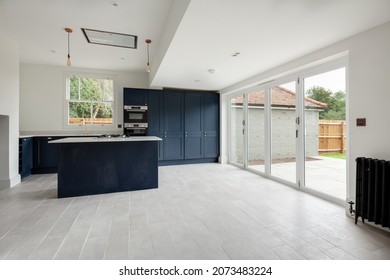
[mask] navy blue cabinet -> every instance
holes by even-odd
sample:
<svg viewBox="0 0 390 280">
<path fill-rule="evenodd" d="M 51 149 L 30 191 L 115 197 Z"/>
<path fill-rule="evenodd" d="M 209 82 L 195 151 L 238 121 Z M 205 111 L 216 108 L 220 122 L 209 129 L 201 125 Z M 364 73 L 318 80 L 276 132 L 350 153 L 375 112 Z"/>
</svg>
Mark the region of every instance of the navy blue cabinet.
<svg viewBox="0 0 390 280">
<path fill-rule="evenodd" d="M 22 179 L 30 175 L 31 174 L 32 164 L 32 137 L 27 137 L 23 138 L 19 138 L 19 173 L 20 174 Z"/>
<path fill-rule="evenodd" d="M 124 92 L 123 101 L 124 105 L 147 105 L 147 97 L 148 90 L 142 89 L 128 88 L 124 88 Z"/>
<path fill-rule="evenodd" d="M 46 137 L 33 137 L 33 163 L 32 174 L 56 173 L 58 164 L 58 144 L 53 144 L 47 143 L 52 140 L 64 138 L 65 137 L 56 137 L 48 136 Z"/>
<path fill-rule="evenodd" d="M 159 142 L 158 151 L 158 159 L 161 165 L 197 162 L 213 162 L 217 161 L 219 154 L 219 95 L 215 93 L 195 92 L 186 92 L 163 90 L 145 90 L 142 91 L 146 95 L 145 102 L 148 106 L 148 135 L 162 138 L 164 140 Z"/>
<path fill-rule="evenodd" d="M 184 159 L 184 128 L 183 105 L 183 94 L 179 92 L 164 91 L 163 95 L 163 104 L 164 108 L 163 113 L 163 125 L 164 129 L 163 142 L 163 146 L 164 160 L 179 160 Z"/>
<path fill-rule="evenodd" d="M 203 119 L 203 143 L 204 147 L 203 150 L 205 158 L 211 158 L 219 156 L 219 95 L 215 94 L 204 94 L 203 97 L 202 109 Z"/>
<path fill-rule="evenodd" d="M 185 101 L 184 111 L 185 117 L 185 159 L 198 159 L 203 158 L 203 129 L 202 100 L 202 95 L 200 94 L 188 93 L 184 95 Z"/>
<path fill-rule="evenodd" d="M 163 139 L 164 134 L 163 119 L 163 92 L 156 90 L 149 90 L 148 95 L 148 136 L 156 136 Z M 158 160 L 164 160 L 164 150 L 163 141 L 158 141 Z"/>
<path fill-rule="evenodd" d="M 219 97 L 217 94 L 205 93 L 185 93 L 185 144 L 186 158 L 190 159 L 209 158 L 215 158 L 219 156 Z"/>
</svg>

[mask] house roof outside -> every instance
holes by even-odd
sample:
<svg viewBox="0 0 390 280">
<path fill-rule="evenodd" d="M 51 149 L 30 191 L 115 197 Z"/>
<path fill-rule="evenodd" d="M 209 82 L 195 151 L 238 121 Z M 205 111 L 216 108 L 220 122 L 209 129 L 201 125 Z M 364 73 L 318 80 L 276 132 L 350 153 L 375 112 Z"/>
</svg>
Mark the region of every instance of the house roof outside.
<svg viewBox="0 0 390 280">
<path fill-rule="evenodd" d="M 271 101 L 272 107 L 296 108 L 296 101 L 295 92 L 294 92 L 283 87 L 278 86 L 271 88 Z M 249 94 L 248 106 L 253 106 L 264 107 L 264 91 L 259 91 Z M 306 97 L 305 98 L 305 109 L 318 109 L 323 110 L 328 105 L 319 101 Z M 243 104 L 243 100 L 242 96 L 237 96 L 231 104 L 241 105 Z"/>
</svg>

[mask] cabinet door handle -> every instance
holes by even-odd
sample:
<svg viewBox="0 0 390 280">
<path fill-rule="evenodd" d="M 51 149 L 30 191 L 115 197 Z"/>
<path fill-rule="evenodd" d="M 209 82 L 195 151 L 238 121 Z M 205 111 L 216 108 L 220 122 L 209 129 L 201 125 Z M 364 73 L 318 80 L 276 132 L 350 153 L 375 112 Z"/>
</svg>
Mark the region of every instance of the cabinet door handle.
<svg viewBox="0 0 390 280">
<path fill-rule="evenodd" d="M 38 148 L 37 146 L 38 150 L 37 154 L 38 156 L 37 160 L 38 162 L 38 166 L 40 163 L 40 140 L 38 140 Z"/>
</svg>

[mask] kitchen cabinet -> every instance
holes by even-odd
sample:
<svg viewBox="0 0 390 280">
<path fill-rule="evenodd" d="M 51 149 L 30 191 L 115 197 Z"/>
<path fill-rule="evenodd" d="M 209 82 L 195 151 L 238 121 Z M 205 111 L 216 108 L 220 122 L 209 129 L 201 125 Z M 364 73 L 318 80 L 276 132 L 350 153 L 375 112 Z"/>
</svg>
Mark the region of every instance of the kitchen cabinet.
<svg viewBox="0 0 390 280">
<path fill-rule="evenodd" d="M 64 138 L 63 137 L 44 136 L 46 137 L 33 137 L 33 163 L 32 174 L 57 173 L 58 157 L 58 149 L 57 144 L 52 144 L 48 143 L 49 141 Z"/>
<path fill-rule="evenodd" d="M 163 96 L 163 127 L 164 131 L 163 140 L 163 160 L 179 160 L 184 159 L 184 128 L 183 105 L 183 94 L 179 92 L 164 91 Z"/>
<path fill-rule="evenodd" d="M 164 134 L 163 121 L 163 95 L 162 91 L 156 90 L 149 90 L 147 94 L 148 94 L 148 136 L 156 136 L 163 139 Z M 164 159 L 164 150 L 163 141 L 158 141 L 158 160 L 160 161 Z"/>
<path fill-rule="evenodd" d="M 160 137 L 142 136 L 140 137 L 119 139 L 117 138 L 108 138 L 103 141 L 99 138 L 81 139 L 77 137 L 71 137 L 54 141 L 58 148 L 58 176 L 57 189 L 59 198 L 86 195 L 138 190 L 149 189 L 158 187 L 158 166 L 157 151 L 158 147 L 157 143 L 161 141 Z"/>
<path fill-rule="evenodd" d="M 19 173 L 22 179 L 30 175 L 31 174 L 32 164 L 32 137 L 25 137 L 19 139 Z"/>
<path fill-rule="evenodd" d="M 213 158 L 219 156 L 219 96 L 216 94 L 204 94 L 202 102 L 203 130 L 203 158 Z"/>
<path fill-rule="evenodd" d="M 152 90 L 148 92 L 148 135 L 160 137 L 164 140 L 159 142 L 158 157 L 160 165 L 199 162 L 213 162 L 217 161 L 219 154 L 219 94 L 209 93 Z"/>
<path fill-rule="evenodd" d="M 185 103 L 184 107 L 185 119 L 185 159 L 196 159 L 203 158 L 203 126 L 202 103 L 202 94 L 197 94 L 189 93 L 185 95 Z"/>
<path fill-rule="evenodd" d="M 146 105 L 149 103 L 147 102 L 148 96 L 148 90 L 142 89 L 128 88 L 124 88 L 124 93 L 123 97 L 124 105 Z"/>
<path fill-rule="evenodd" d="M 185 96 L 185 151 L 186 151 L 185 155 L 186 159 L 214 158 L 219 156 L 219 99 L 217 94 L 205 93 L 187 93 Z"/>
</svg>

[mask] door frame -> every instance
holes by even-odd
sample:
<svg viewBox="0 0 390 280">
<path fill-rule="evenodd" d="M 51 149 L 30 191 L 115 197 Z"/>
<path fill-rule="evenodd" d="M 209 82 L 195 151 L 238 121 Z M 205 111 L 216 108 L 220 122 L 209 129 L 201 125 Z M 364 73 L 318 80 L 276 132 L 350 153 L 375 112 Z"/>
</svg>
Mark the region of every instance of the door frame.
<svg viewBox="0 0 390 280">
<path fill-rule="evenodd" d="M 228 163 L 234 165 L 265 177 L 319 197 L 337 204 L 344 206 L 347 199 L 350 195 L 348 191 L 349 181 L 349 126 L 348 121 L 346 123 L 346 200 L 340 199 L 305 187 L 305 132 L 304 79 L 313 76 L 341 68 L 345 68 L 346 78 L 346 121 L 348 120 L 349 112 L 348 61 L 348 57 L 344 56 L 336 59 L 309 67 L 303 70 L 297 71 L 287 75 L 282 75 L 278 78 L 265 83 L 260 84 L 240 90 L 228 96 L 228 108 L 227 112 L 228 120 Z M 295 124 L 299 135 L 296 139 L 296 182 L 293 183 L 271 175 L 272 145 L 272 138 L 271 140 L 272 131 L 270 97 L 270 89 L 274 86 L 281 85 L 292 81 L 296 81 L 296 107 L 295 112 L 296 118 L 299 118 L 299 124 Z M 247 127 L 248 123 L 248 94 L 257 90 L 263 90 L 265 95 L 264 102 L 264 111 L 265 115 L 264 119 L 265 149 L 265 172 L 254 170 L 248 167 L 248 131 Z M 232 148 L 231 145 L 231 99 L 241 95 L 243 96 L 243 120 L 245 121 L 244 132 L 243 153 L 244 161 L 242 166 L 230 161 Z"/>
<path fill-rule="evenodd" d="M 301 185 L 300 190 L 332 202 L 339 205 L 344 206 L 350 196 L 348 187 L 349 185 L 349 136 L 349 102 L 348 69 L 348 57 L 344 57 L 313 67 L 312 67 L 300 72 L 298 76 L 301 81 L 300 85 L 301 87 L 299 93 L 302 102 L 300 110 L 301 120 L 301 126 L 299 136 L 302 138 L 299 144 L 301 149 L 300 156 L 300 170 Z M 345 91 L 346 95 L 345 99 L 346 113 L 346 175 L 346 199 L 341 199 L 322 192 L 317 191 L 306 187 L 305 180 L 305 132 L 305 118 L 304 99 L 305 95 L 304 88 L 304 79 L 313 76 L 322 74 L 345 67 L 345 81 L 346 87 Z"/>
</svg>

